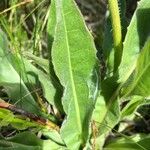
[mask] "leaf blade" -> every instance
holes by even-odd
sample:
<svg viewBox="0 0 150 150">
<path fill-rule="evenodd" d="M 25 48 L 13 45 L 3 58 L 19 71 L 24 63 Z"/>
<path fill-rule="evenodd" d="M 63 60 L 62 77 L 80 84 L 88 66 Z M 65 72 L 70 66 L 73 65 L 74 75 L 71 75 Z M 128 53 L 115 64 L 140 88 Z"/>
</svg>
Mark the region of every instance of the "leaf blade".
<svg viewBox="0 0 150 150">
<path fill-rule="evenodd" d="M 123 96 L 132 95 L 130 94 L 135 95 L 139 95 L 144 97 L 148 97 L 150 94 L 150 90 L 149 92 L 150 86 L 150 60 L 149 62 L 150 58 L 150 38 L 148 38 L 148 39 L 145 44 L 145 45 L 142 50 L 138 58 L 137 63 L 135 70 L 135 72 L 132 78 L 133 78 L 132 82 L 129 84 L 128 85 L 126 89 L 125 87 L 123 92 L 125 95 Z"/>
<path fill-rule="evenodd" d="M 137 59 L 141 49 L 142 48 L 146 40 L 149 35 L 150 31 L 149 30 L 150 22 L 149 24 L 150 14 L 150 9 L 149 11 L 150 5 L 150 1 L 145 0 L 141 0 L 138 4 L 138 6 L 133 16 L 130 24 L 123 44 L 124 46 L 123 50 L 122 61 L 119 67 L 119 74 L 120 78 L 119 81 L 121 82 L 125 82 L 129 77 L 135 68 Z"/>
<path fill-rule="evenodd" d="M 93 70 L 95 66 L 96 62 L 95 48 L 90 35 L 89 34 L 73 1 L 63 0 L 52 1 L 52 6 L 56 8 L 56 21 L 54 39 L 52 50 L 52 64 L 53 62 L 55 72 L 64 88 L 63 102 L 63 106 L 67 116 L 66 122 L 64 122 L 61 129 L 61 133 L 68 147 L 74 149 L 78 149 L 86 140 L 88 132 L 84 129 L 87 128 L 90 116 L 86 118 L 92 109 L 90 105 L 92 105 L 92 100 L 94 96 L 92 94 L 90 95 L 89 83 L 92 83 L 91 77 L 93 74 Z M 75 122 L 78 126 L 72 126 Z M 69 131 L 73 132 L 71 137 Z M 85 118 L 88 121 L 85 124 Z M 54 20 L 53 18 L 50 20 Z M 54 23 L 52 22 L 50 25 Z"/>
<path fill-rule="evenodd" d="M 12 98 L 12 102 L 22 105 L 20 106 L 26 109 L 24 110 L 28 110 L 27 111 L 39 114 L 39 108 L 35 101 L 30 92 L 26 86 L 18 73 L 15 69 L 10 62 L 8 54 L 9 51 L 8 50 L 7 39 L 5 35 L 1 30 L 0 33 L 0 46 L 1 44 L 0 51 L 0 85 L 5 87 L 4 88 L 7 90 L 8 95 Z"/>
</svg>

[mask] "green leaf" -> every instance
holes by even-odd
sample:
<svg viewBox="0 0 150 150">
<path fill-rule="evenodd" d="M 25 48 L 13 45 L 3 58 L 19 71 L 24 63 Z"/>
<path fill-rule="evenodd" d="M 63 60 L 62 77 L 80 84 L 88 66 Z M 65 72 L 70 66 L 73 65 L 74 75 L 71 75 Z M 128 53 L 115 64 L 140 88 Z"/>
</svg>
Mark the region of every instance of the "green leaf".
<svg viewBox="0 0 150 150">
<path fill-rule="evenodd" d="M 129 77 L 135 68 L 136 62 L 141 49 L 143 46 L 146 40 L 149 35 L 150 31 L 149 27 L 150 25 L 150 1 L 146 0 L 141 0 L 138 4 L 138 6 L 133 16 L 130 24 L 125 38 L 123 51 L 122 60 L 121 64 L 119 68 L 119 74 L 120 78 L 119 81 L 122 82 L 126 81 Z"/>
<path fill-rule="evenodd" d="M 57 131 L 53 130 L 44 129 L 41 131 L 45 138 L 46 137 L 48 139 L 49 139 L 61 145 L 65 145 L 63 140 L 62 139 L 60 135 Z"/>
<path fill-rule="evenodd" d="M 0 139 L 0 150 L 21 150 L 19 149 L 24 150 L 50 150 L 48 149 L 57 150 L 64 150 L 65 147 L 62 146 L 50 140 L 42 140 L 35 136 L 33 133 L 29 132 L 23 132 L 18 134 L 13 137 L 7 138 L 3 139 L 5 138 Z"/>
<path fill-rule="evenodd" d="M 24 130 L 30 127 L 42 128 L 43 127 L 38 124 L 34 122 L 32 122 L 29 120 L 21 119 L 21 115 L 19 119 L 19 116 L 15 116 L 13 113 L 13 112 L 10 111 L 2 108 L 0 108 L 0 124 L 1 122 L 0 126 L 2 127 L 3 126 L 8 126 L 10 124 L 15 128 L 19 130 Z"/>
<path fill-rule="evenodd" d="M 52 46 L 54 39 L 55 32 L 56 18 L 56 10 L 55 3 L 51 2 L 50 9 L 50 13 L 48 21 L 47 29 L 48 35 L 48 44 L 49 52 L 48 50 L 49 55 L 49 59 L 50 77 L 54 86 L 56 89 L 55 100 L 54 98 L 55 104 L 56 104 L 59 111 L 63 114 L 64 114 L 64 112 L 61 99 L 63 94 L 63 89 L 62 85 L 61 85 L 59 80 L 55 73 L 54 68 L 52 61 Z"/>
<path fill-rule="evenodd" d="M 145 97 L 146 97 L 150 96 L 150 38 L 148 38 L 147 43 L 146 41 L 145 45 L 141 51 L 141 52 L 138 58 L 135 70 L 135 72 L 132 78 L 132 83 L 130 80 L 130 82 L 126 88 L 124 88 L 123 93 L 125 95 L 139 95 Z"/>
<path fill-rule="evenodd" d="M 122 39 L 124 40 L 127 30 L 128 22 L 126 16 L 126 0 L 119 0 L 120 16 L 121 18 L 122 34 Z"/>
<path fill-rule="evenodd" d="M 107 113 L 107 108 L 106 103 L 103 96 L 100 95 L 97 99 L 96 102 L 95 106 L 92 116 L 93 123 L 92 126 L 93 129 L 95 126 L 95 130 L 97 131 L 93 131 L 93 133 L 96 132 L 96 137 L 92 137 L 91 139 L 92 143 L 94 142 L 96 150 L 97 149 L 102 149 L 103 146 L 105 141 L 105 136 L 107 135 L 98 133 L 100 132 L 99 129 L 100 125 L 102 127 L 106 127 L 106 129 L 110 129 L 103 121 L 106 111 Z M 105 124 L 100 124 L 103 123 Z"/>
<path fill-rule="evenodd" d="M 104 39 L 103 43 L 102 47 L 103 45 L 103 50 L 104 56 L 107 62 L 107 68 L 109 73 L 113 71 L 114 63 L 114 55 L 113 42 L 112 31 L 111 33 L 112 29 L 111 22 L 110 17 L 111 16 L 109 16 L 106 21 L 105 26 Z"/>
<path fill-rule="evenodd" d="M 2 127 L 3 126 L 7 126 L 14 118 L 14 117 L 13 113 L 8 110 L 0 108 L 0 126 Z"/>
<path fill-rule="evenodd" d="M 51 13 L 54 14 L 50 16 L 50 21 L 49 26 L 56 28 L 53 30 L 52 28 L 49 36 L 54 36 L 54 41 L 52 47 L 52 64 L 53 62 L 55 72 L 61 83 L 64 88 L 63 101 L 63 106 L 66 113 L 67 117 L 62 126 L 61 131 L 61 135 L 69 149 L 77 149 L 86 142 L 88 134 L 88 128 L 90 116 L 93 106 L 96 94 L 96 88 L 91 93 L 91 88 L 93 89 L 94 84 L 92 78 L 95 78 L 93 74 L 95 74 L 96 70 L 94 70 L 96 63 L 96 51 L 91 37 L 84 24 L 80 14 L 73 0 L 53 0 L 51 6 Z"/>
<path fill-rule="evenodd" d="M 94 111 L 93 112 L 92 119 L 95 123 L 96 132 L 96 137 L 92 137 L 94 142 L 94 138 L 96 138 L 95 141 L 96 142 L 95 144 L 96 148 L 101 149 L 105 141 L 105 139 L 109 131 L 111 131 L 118 122 L 120 118 L 120 111 L 118 93 L 118 85 L 116 82 L 116 78 L 114 77 L 113 77 L 105 79 L 102 83 L 102 89 L 101 89 L 99 97 L 98 97 L 96 102 Z"/>
<path fill-rule="evenodd" d="M 139 107 L 143 104 L 144 104 L 144 98 L 140 96 L 134 96 L 132 97 L 131 98 L 131 99 L 127 104 L 122 110 L 121 112 L 121 116 L 122 118 L 127 117 L 131 116 L 129 115 L 134 115 L 134 113 L 137 109 Z"/>
<path fill-rule="evenodd" d="M 139 110 L 142 110 L 143 106 L 148 106 L 150 103 L 149 98 L 144 98 L 141 96 L 133 96 L 129 99 L 131 99 L 127 104 L 122 110 L 121 113 L 121 117 L 124 118 L 129 118 L 127 119 L 132 118 L 135 116 L 134 111 L 135 113 L 138 109 L 138 113 L 142 114 L 141 113 Z M 146 115 L 148 112 L 145 112 Z"/>
<path fill-rule="evenodd" d="M 118 138 L 111 141 L 107 144 L 106 145 L 104 149 L 105 150 L 148 150 L 150 146 L 149 142 L 150 138 L 150 136 L 143 135 L 138 134 L 130 137 L 126 137 L 128 136 Z"/>
<path fill-rule="evenodd" d="M 10 62 L 9 57 L 8 59 L 9 52 L 7 44 L 7 39 L 2 31 L 0 31 L 0 85 L 4 87 L 7 91 L 8 94 L 13 102 L 17 104 L 21 107 L 23 106 L 27 111 L 39 114 L 39 108 L 35 101 L 34 100 L 30 92 L 27 88 L 20 76 Z"/>
<path fill-rule="evenodd" d="M 29 59 L 30 59 L 36 64 L 42 68 L 45 72 L 44 72 L 40 69 L 37 67 L 36 68 L 30 63 L 29 63 L 25 58 L 23 62 L 25 65 L 25 71 L 28 76 L 30 75 L 31 77 L 30 73 L 33 74 L 35 74 L 40 82 L 42 87 L 43 93 L 48 102 L 52 105 L 56 105 L 57 107 L 61 107 L 59 106 L 55 103 L 55 101 L 56 89 L 54 85 L 53 84 L 52 78 L 53 79 L 55 80 L 53 76 L 50 77 L 49 68 L 49 61 L 45 59 L 38 57 L 30 53 L 24 53 L 25 56 Z M 58 83 L 54 82 L 57 84 L 60 84 Z"/>
<path fill-rule="evenodd" d="M 102 148 L 103 145 L 105 141 L 107 135 L 109 131 L 111 131 L 118 122 L 120 117 L 120 113 L 118 99 L 117 101 L 115 100 L 111 102 L 113 103 L 106 104 L 106 103 L 103 97 L 102 96 L 98 98 L 96 104 L 93 115 L 93 118 L 92 118 L 95 123 L 96 130 L 97 130 L 95 142 L 96 148 Z M 94 136 L 93 139 L 91 140 L 94 140 Z"/>
<path fill-rule="evenodd" d="M 34 66 L 27 60 L 26 59 L 22 59 L 20 63 L 24 64 L 24 69 L 21 71 L 24 72 L 27 77 L 28 81 L 27 79 L 27 84 L 31 84 L 31 86 L 35 85 L 35 86 L 39 84 L 41 85 L 43 92 L 44 95 L 47 100 L 50 104 L 55 105 L 54 102 L 54 98 L 56 91 L 54 87 L 48 74 L 45 73 L 39 69 L 38 69 Z M 31 89 L 33 88 L 32 86 Z"/>
<path fill-rule="evenodd" d="M 49 73 L 49 61 L 43 58 L 38 57 L 34 55 L 33 54 L 28 52 L 24 52 L 24 56 L 28 58 L 29 59 L 33 60 L 34 62 L 35 63 L 39 66 L 47 73 Z"/>
<path fill-rule="evenodd" d="M 37 89 L 36 90 L 37 86 L 39 88 L 39 84 L 42 87 L 43 93 L 45 97 L 50 104 L 54 105 L 54 98 L 56 91 L 54 87 L 48 74 L 45 73 L 39 69 L 33 66 L 29 61 L 18 54 L 14 54 L 10 53 L 8 49 L 5 48 L 6 57 L 5 55 L 2 59 L 6 58 L 15 70 L 20 76 L 19 82 L 20 82 L 20 80 L 26 84 L 29 91 L 28 92 L 24 98 L 25 99 L 29 97 L 31 91 L 31 95 L 32 94 L 37 92 L 42 89 Z M 47 73 L 49 72 L 48 61 L 42 59 L 38 60 L 40 59 L 31 55 L 30 56 L 34 58 L 37 63 L 39 61 L 40 66 L 47 71 Z M 18 99 L 20 99 L 20 97 L 18 98 L 17 96 L 21 95 L 14 92 L 11 92 L 11 90 L 8 91 L 9 92 L 12 99 L 13 103 L 16 103 Z M 18 105 L 20 105 L 26 110 L 29 108 L 21 102 L 26 100 L 22 100 Z M 17 89 L 16 89 L 18 93 L 22 90 L 20 87 L 20 83 L 19 83 Z M 7 86 L 7 90 L 11 87 L 9 86 Z M 40 112 L 40 109 L 37 111 Z M 11 75 L 13 74 L 11 73 L 10 73 Z"/>
</svg>

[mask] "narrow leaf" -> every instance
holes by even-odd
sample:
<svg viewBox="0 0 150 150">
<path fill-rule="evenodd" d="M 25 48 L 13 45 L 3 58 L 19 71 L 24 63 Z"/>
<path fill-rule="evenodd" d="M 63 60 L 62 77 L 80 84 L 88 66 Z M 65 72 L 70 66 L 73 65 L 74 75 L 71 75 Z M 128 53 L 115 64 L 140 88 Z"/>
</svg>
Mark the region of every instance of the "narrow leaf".
<svg viewBox="0 0 150 150">
<path fill-rule="evenodd" d="M 126 95 L 132 94 L 133 95 L 139 95 L 145 97 L 146 97 L 150 96 L 150 37 L 145 44 L 145 45 L 141 51 L 141 52 L 137 61 L 137 66 L 136 64 L 135 72 L 132 78 L 133 78 L 133 81 L 130 83 L 129 83 L 127 88 L 125 88 L 123 93 Z"/>
<path fill-rule="evenodd" d="M 63 106 L 66 113 L 67 117 L 62 126 L 61 131 L 61 135 L 69 149 L 79 149 L 79 147 L 85 143 L 88 135 L 88 127 L 90 115 L 93 107 L 95 95 L 96 88 L 92 94 L 91 90 L 91 86 L 94 84 L 92 79 L 93 75 L 96 71 L 94 70 L 96 62 L 96 53 L 95 49 L 94 44 L 91 37 L 84 24 L 80 14 L 73 0 L 53 0 L 51 6 L 52 13 L 56 15 L 56 22 L 55 26 L 54 40 L 52 50 L 52 64 L 53 62 L 55 72 L 64 88 L 63 101 Z M 55 16 L 51 16 L 51 20 L 49 24 L 52 28 L 53 23 L 54 25 Z M 48 36 L 54 36 L 53 35 Z"/>
<path fill-rule="evenodd" d="M 31 53 L 27 52 L 23 52 L 25 53 L 23 55 L 29 59 L 33 60 L 34 62 L 35 63 L 39 66 L 47 73 L 49 73 L 49 63 L 47 59 L 41 58 L 36 56 Z"/>
<path fill-rule="evenodd" d="M 150 31 L 149 29 L 150 23 L 150 1 L 146 0 L 141 0 L 138 4 L 137 8 L 133 16 L 130 24 L 125 38 L 123 52 L 121 66 L 120 64 L 119 70 L 120 82 L 123 82 L 127 80 L 135 68 L 136 62 L 141 49 L 143 47 L 146 40 L 149 35 Z"/>
<path fill-rule="evenodd" d="M 54 98 L 56 91 L 53 85 L 49 76 L 50 75 L 43 72 L 43 71 L 37 68 L 31 64 L 28 60 L 24 59 L 22 59 L 20 63 L 20 64 L 23 63 L 24 63 L 24 67 L 25 66 L 23 70 L 21 71 L 25 73 L 25 74 L 28 79 L 27 82 L 28 80 L 27 84 L 30 84 L 28 83 L 29 81 L 31 85 L 32 84 L 33 85 L 31 86 L 40 84 L 42 88 L 43 93 L 48 102 L 52 105 L 54 105 Z M 31 89 L 33 88 L 32 86 Z"/>
<path fill-rule="evenodd" d="M 122 110 L 121 113 L 121 117 L 123 118 L 131 116 L 129 115 L 134 115 L 134 113 L 137 109 L 139 107 L 143 104 L 144 104 L 144 98 L 140 96 L 135 96 L 131 97 L 131 99 L 127 104 Z"/>
</svg>

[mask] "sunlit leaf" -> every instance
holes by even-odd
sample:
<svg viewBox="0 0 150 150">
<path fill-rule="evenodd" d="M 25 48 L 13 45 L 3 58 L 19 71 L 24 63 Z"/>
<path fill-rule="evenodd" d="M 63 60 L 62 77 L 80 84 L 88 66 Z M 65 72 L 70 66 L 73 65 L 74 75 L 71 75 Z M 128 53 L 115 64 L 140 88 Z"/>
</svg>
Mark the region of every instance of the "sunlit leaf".
<svg viewBox="0 0 150 150">
<path fill-rule="evenodd" d="M 13 112 L 10 111 L 2 108 L 0 108 L 0 125 L 1 127 L 6 126 L 10 125 L 8 124 L 13 125 L 11 126 L 19 130 L 24 130 L 30 127 L 33 127 L 40 128 L 40 125 L 34 122 L 32 122 L 28 119 L 27 121 L 24 117 L 24 120 L 22 117 L 22 119 L 14 115 Z"/>
<path fill-rule="evenodd" d="M 131 96 L 130 102 L 128 102 L 126 106 L 122 109 L 121 113 L 121 117 L 124 118 L 125 117 L 129 117 L 130 115 L 134 115 L 134 113 L 138 107 L 142 104 L 144 104 L 144 98 L 140 96 L 133 96 L 132 98 Z"/>
<path fill-rule="evenodd" d="M 52 64 L 53 62 L 55 72 L 61 83 L 64 88 L 63 101 L 63 106 L 66 113 L 67 117 L 62 126 L 61 130 L 61 134 L 68 148 L 73 149 L 78 149 L 81 145 L 85 143 L 88 135 L 88 127 L 90 115 L 93 108 L 94 101 L 96 94 L 96 87 L 94 91 L 93 89 L 94 85 L 93 81 L 96 70 L 94 70 L 96 62 L 96 53 L 94 45 L 92 39 L 85 26 L 78 10 L 74 2 L 69 0 L 53 0 L 51 6 L 51 13 L 54 14 L 50 16 L 49 27 L 54 28 L 47 32 L 55 39 L 52 46 Z M 93 92 L 91 92 L 91 87 L 92 89 Z"/>
<path fill-rule="evenodd" d="M 36 64 L 42 68 L 46 73 L 49 73 L 49 61 L 47 60 L 36 56 L 31 53 L 27 52 L 24 52 L 24 56 L 28 58 L 29 59 L 33 60 L 35 64 Z"/>
<path fill-rule="evenodd" d="M 137 8 L 131 20 L 131 22 L 128 28 L 127 33 L 125 38 L 123 51 L 122 60 L 121 64 L 119 68 L 119 72 L 120 80 L 118 81 L 122 82 L 126 81 L 134 70 L 135 68 L 137 59 L 139 55 L 140 51 L 148 37 L 150 32 L 150 27 L 149 29 L 150 24 L 149 19 L 150 21 L 150 1 L 146 0 L 141 0 L 138 4 Z"/>
</svg>

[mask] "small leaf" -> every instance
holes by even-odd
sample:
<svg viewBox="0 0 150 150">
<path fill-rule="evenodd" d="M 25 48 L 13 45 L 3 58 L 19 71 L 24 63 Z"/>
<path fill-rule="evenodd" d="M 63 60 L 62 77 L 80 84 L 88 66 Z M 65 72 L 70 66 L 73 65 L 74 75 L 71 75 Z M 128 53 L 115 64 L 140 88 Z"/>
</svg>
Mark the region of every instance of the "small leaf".
<svg viewBox="0 0 150 150">
<path fill-rule="evenodd" d="M 7 125 L 11 123 L 10 122 L 14 119 L 14 117 L 13 113 L 8 110 L 0 108 L 0 124 L 1 128 L 3 126 L 9 126 Z"/>
<path fill-rule="evenodd" d="M 45 138 L 46 137 L 48 139 L 49 139 L 61 145 L 65 145 L 60 135 L 57 131 L 53 130 L 52 130 L 45 129 L 41 131 Z"/>
<path fill-rule="evenodd" d="M 0 124 L 1 122 L 0 126 L 2 127 L 3 126 L 8 126 L 10 124 L 15 128 L 19 130 L 24 130 L 30 127 L 36 127 L 38 128 L 43 127 L 38 124 L 34 122 L 32 122 L 29 120 L 22 119 L 14 115 L 13 112 L 10 111 L 2 108 L 0 108 Z"/>
<path fill-rule="evenodd" d="M 123 109 L 121 112 L 121 116 L 122 118 L 127 117 L 131 116 L 129 115 L 134 115 L 134 113 L 137 109 L 137 108 L 141 106 L 141 104 L 144 104 L 144 98 L 140 96 L 134 96 L 132 97 L 131 98 L 131 99 Z"/>
<path fill-rule="evenodd" d="M 23 52 L 25 53 L 23 55 L 29 59 L 33 60 L 34 62 L 35 63 L 39 66 L 47 73 L 49 73 L 49 61 L 47 60 L 36 56 L 31 53 L 27 52 Z"/>
<path fill-rule="evenodd" d="M 25 66 L 23 70 L 23 71 L 26 75 L 28 79 L 28 80 L 27 84 L 31 84 L 32 86 L 35 85 L 35 86 L 39 84 L 41 85 L 43 92 L 44 95 L 47 100 L 51 105 L 55 105 L 54 102 L 54 98 L 56 91 L 54 87 L 48 74 L 45 73 L 39 69 L 38 69 L 34 66 L 27 60 L 26 59 L 22 59 L 20 63 L 24 64 Z M 29 82 L 31 83 L 28 83 Z"/>
</svg>

